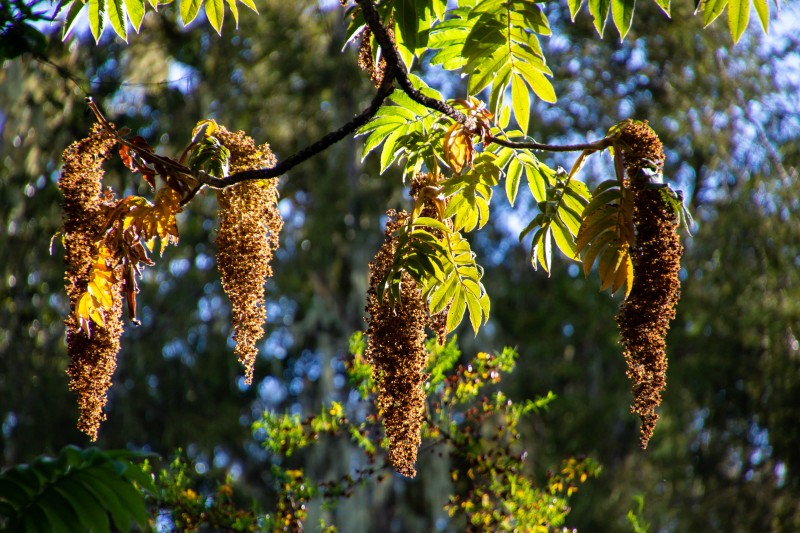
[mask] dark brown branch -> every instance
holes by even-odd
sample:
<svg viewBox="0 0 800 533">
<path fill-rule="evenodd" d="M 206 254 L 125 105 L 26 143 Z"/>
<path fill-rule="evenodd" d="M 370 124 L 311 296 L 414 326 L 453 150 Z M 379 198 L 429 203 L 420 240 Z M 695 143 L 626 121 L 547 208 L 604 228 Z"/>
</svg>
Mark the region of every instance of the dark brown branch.
<svg viewBox="0 0 800 533">
<path fill-rule="evenodd" d="M 367 108 L 347 123 L 338 129 L 329 133 L 311 145 L 280 162 L 276 166 L 269 168 L 240 172 L 224 178 L 213 177 L 202 171 L 193 177 L 211 188 L 224 188 L 243 181 L 270 178 L 281 176 L 300 163 L 323 151 L 332 145 L 341 140 L 365 124 L 372 118 L 388 96 L 393 92 L 392 75 L 387 75 L 377 93 Z"/>
<path fill-rule="evenodd" d="M 476 129 L 475 120 L 462 113 L 443 101 L 425 95 L 413 87 L 404 64 L 401 59 L 394 41 L 390 36 L 386 28 L 380 21 L 380 17 L 372 0 L 356 0 L 361 7 L 366 23 L 380 45 L 382 54 L 395 78 L 402 89 L 410 98 L 424 106 L 438 111 L 449 116 L 458 122 L 465 125 L 471 132 Z"/>
<path fill-rule="evenodd" d="M 600 151 L 612 146 L 614 142 L 612 138 L 608 137 L 592 142 L 569 145 L 555 145 L 532 142 L 516 142 L 493 136 L 488 136 L 485 142 L 486 144 L 493 143 L 510 148 L 517 149 L 526 149 L 556 152 L 571 152 L 588 150 L 591 151 Z"/>
</svg>

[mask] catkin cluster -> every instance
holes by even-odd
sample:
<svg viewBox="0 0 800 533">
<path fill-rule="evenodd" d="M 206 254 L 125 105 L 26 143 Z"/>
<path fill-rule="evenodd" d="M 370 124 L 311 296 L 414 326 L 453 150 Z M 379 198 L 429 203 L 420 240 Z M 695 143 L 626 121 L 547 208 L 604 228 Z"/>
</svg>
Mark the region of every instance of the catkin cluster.
<svg viewBox="0 0 800 533">
<path fill-rule="evenodd" d="M 255 343 L 263 336 L 266 317 L 264 287 L 267 278 L 272 276 L 271 261 L 274 250 L 278 248 L 280 231 L 283 224 L 277 205 L 278 200 L 277 179 L 256 181 L 246 181 L 218 192 L 219 230 L 215 241 L 217 248 L 217 265 L 221 278 L 222 286 L 232 305 L 233 338 L 236 344 L 235 352 L 245 368 L 245 379 L 248 384 L 252 383 L 254 366 L 258 350 Z M 253 140 L 242 132 L 231 133 L 223 127 L 213 134 L 230 150 L 230 173 L 269 167 L 275 165 L 275 159 L 268 145 L 256 146 Z"/>
<path fill-rule="evenodd" d="M 389 443 L 389 458 L 396 471 L 406 477 L 414 477 L 417 450 L 421 441 L 420 430 L 425 408 L 425 395 L 423 388 L 428 354 L 425 349 L 425 327 L 428 321 L 427 307 L 415 280 L 407 273 L 402 274 L 401 299 L 390 308 L 388 290 L 381 302 L 378 297 L 379 285 L 384 279 L 392 264 L 396 245 L 393 233 L 401 227 L 408 217 L 407 213 L 390 210 L 383 244 L 369 265 L 370 271 L 366 310 L 369 314 L 367 335 L 368 341 L 365 357 L 373 367 L 373 375 L 379 387 L 378 407 L 382 415 L 384 427 Z"/>
<path fill-rule="evenodd" d="M 650 187 L 641 179 L 639 171 L 656 163 L 660 168 L 664 160 L 663 146 L 655 133 L 646 123 L 632 123 L 622 131 L 621 139 L 625 147 L 622 152 L 628 180 L 634 195 L 633 221 L 636 232 L 636 244 L 631 254 L 634 267 L 634 283 L 630 294 L 622 304 L 616 317 L 627 366 L 627 374 L 632 383 L 634 401 L 630 410 L 641 417 L 640 435 L 642 448 L 646 448 L 659 416 L 655 411 L 661 402 L 661 394 L 666 386 L 667 359 L 666 352 L 666 337 L 680 294 L 679 269 L 683 249 L 677 233 L 678 221 L 676 216 L 663 200 L 660 190 Z"/>
<path fill-rule="evenodd" d="M 381 57 L 376 65 L 373 59 L 373 51 L 371 43 L 372 32 L 367 26 L 362 31 L 359 52 L 358 64 L 361 69 L 370 74 L 370 78 L 375 87 L 380 87 L 386 72 L 387 66 L 385 58 Z"/>
<path fill-rule="evenodd" d="M 105 419 L 103 409 L 107 401 L 106 394 L 116 367 L 116 359 L 120 346 L 119 338 L 123 332 L 121 282 L 114 283 L 112 292 L 113 306 L 105 315 L 105 326 L 91 323 L 89 327 L 90 335 L 81 329 L 74 311 L 82 294 L 86 292 L 96 244 L 100 241 L 108 210 L 113 202 L 102 193 L 103 170 L 101 165 L 116 141 L 99 125 L 95 125 L 88 137 L 73 143 L 63 153 L 63 169 L 58 185 L 63 195 L 63 239 L 65 250 L 65 288 L 70 301 L 71 312 L 65 320 L 67 349 L 69 360 L 67 372 L 70 377 L 70 389 L 78 394 L 79 417 L 78 428 L 95 441 L 101 421 Z M 116 279 L 122 279 L 117 272 Z"/>
</svg>

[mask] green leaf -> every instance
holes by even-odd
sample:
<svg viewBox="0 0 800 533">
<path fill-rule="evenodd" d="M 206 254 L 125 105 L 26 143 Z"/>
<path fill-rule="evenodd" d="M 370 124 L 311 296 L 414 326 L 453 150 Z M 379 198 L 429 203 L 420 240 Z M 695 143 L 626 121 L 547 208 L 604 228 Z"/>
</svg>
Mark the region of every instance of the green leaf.
<svg viewBox="0 0 800 533">
<path fill-rule="evenodd" d="M 520 180 L 522 173 L 522 165 L 518 159 L 514 156 L 510 161 L 506 170 L 505 189 L 508 200 L 511 206 L 513 207 L 518 192 Z"/>
<path fill-rule="evenodd" d="M 89 489 L 71 476 L 62 480 L 58 487 L 59 492 L 63 495 L 76 510 L 80 517 L 81 522 L 88 530 L 97 533 L 110 531 L 109 520 L 106 511 L 99 501 L 93 495 Z"/>
<path fill-rule="evenodd" d="M 703 11 L 703 22 L 704 26 L 710 25 L 724 10 L 728 3 L 728 0 L 702 0 L 701 7 Z"/>
<path fill-rule="evenodd" d="M 670 0 L 655 0 L 656 3 L 668 17 L 671 16 L 670 11 Z"/>
<path fill-rule="evenodd" d="M 115 31 L 123 40 L 127 42 L 127 33 L 125 8 L 122 0 L 106 0 L 107 14 L 112 26 Z"/>
<path fill-rule="evenodd" d="M 416 4 L 415 0 L 395 0 L 392 4 L 395 27 L 396 43 L 406 65 L 407 69 L 410 69 L 416 47 L 419 20 L 417 16 Z"/>
<path fill-rule="evenodd" d="M 620 34 L 620 41 L 624 40 L 630 28 L 632 22 L 635 6 L 635 0 L 612 0 L 612 16 L 615 24 Z"/>
<path fill-rule="evenodd" d="M 105 20 L 106 0 L 88 0 L 89 8 L 89 23 L 91 32 L 97 44 L 103 32 Z"/>
<path fill-rule="evenodd" d="M 145 12 L 145 7 L 144 0 L 124 0 L 125 8 L 134 30 L 139 33 Z"/>
<path fill-rule="evenodd" d="M 583 0 L 568 0 L 568 6 L 570 11 L 571 21 L 574 22 L 576 16 L 583 4 Z"/>
<path fill-rule="evenodd" d="M 512 98 L 514 113 L 520 128 L 523 133 L 527 133 L 529 123 L 530 111 L 530 100 L 527 86 L 523 80 L 521 75 L 514 75 L 512 78 Z"/>
<path fill-rule="evenodd" d="M 211 25 L 217 32 L 220 36 L 224 17 L 224 7 L 223 0 L 208 0 L 205 5 L 205 9 L 206 15 Z"/>
<path fill-rule="evenodd" d="M 440 312 L 447 307 L 447 305 L 453 298 L 458 287 L 458 277 L 454 271 L 453 275 L 449 276 L 446 281 L 438 286 L 432 293 L 430 297 L 429 310 L 432 315 Z"/>
<path fill-rule="evenodd" d="M 52 486 L 40 493 L 33 506 L 41 509 L 47 517 L 53 531 L 62 531 L 65 533 L 85 533 L 86 529 L 81 527 L 80 514 L 80 510 L 75 508 L 73 503 L 60 492 Z"/>
<path fill-rule="evenodd" d="M 259 13 L 257 8 L 253 0 L 241 0 L 242 3 L 247 7 L 253 11 L 258 14 Z"/>
<path fill-rule="evenodd" d="M 74 0 L 66 6 L 66 12 L 64 18 L 62 33 L 62 40 L 66 40 L 66 39 L 72 30 L 77 17 L 83 9 L 84 3 L 79 0 Z"/>
<path fill-rule="evenodd" d="M 463 318 L 466 308 L 465 297 L 463 291 L 457 291 L 447 315 L 446 322 L 446 327 L 447 333 L 452 332 L 459 325 Z"/>
<path fill-rule="evenodd" d="M 476 336 L 481 325 L 482 311 L 479 299 L 479 296 L 476 296 L 469 292 L 465 292 L 465 298 L 469 312 L 470 322 Z"/>
<path fill-rule="evenodd" d="M 237 0 L 227 0 L 227 3 L 231 11 L 234 18 L 235 24 L 236 29 L 238 29 L 238 13 Z"/>
<path fill-rule="evenodd" d="M 765 34 L 768 33 L 769 23 L 769 9 L 767 0 L 753 0 L 753 4 L 761 23 L 762 28 Z"/>
<path fill-rule="evenodd" d="M 589 9 L 594 21 L 594 25 L 598 33 L 602 38 L 605 26 L 610 6 L 610 0 L 588 0 Z"/>
<path fill-rule="evenodd" d="M 750 0 L 729 0 L 728 5 L 728 24 L 734 43 L 738 43 L 749 23 L 750 5 Z"/>
</svg>

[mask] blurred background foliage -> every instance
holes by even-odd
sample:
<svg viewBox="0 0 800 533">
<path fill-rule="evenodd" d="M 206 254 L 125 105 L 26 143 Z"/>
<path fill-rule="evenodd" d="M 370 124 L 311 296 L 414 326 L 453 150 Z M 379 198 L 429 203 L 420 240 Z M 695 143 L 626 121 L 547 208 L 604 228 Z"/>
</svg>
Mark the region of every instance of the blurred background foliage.
<svg viewBox="0 0 800 533">
<path fill-rule="evenodd" d="M 587 13 L 570 23 L 566 4 L 546 5 L 555 35 L 545 43 L 559 101 L 554 106 L 538 102 L 532 110 L 530 135 L 549 142 L 595 139 L 623 118 L 648 119 L 668 149 L 665 172 L 690 199 L 698 227 L 686 241 L 681 302 L 668 340 L 670 367 L 660 423 L 646 453 L 638 448 L 638 421 L 627 412 L 631 398 L 613 318 L 618 301 L 598 292 L 596 278 L 583 279 L 576 264 L 563 259 L 550 277 L 531 269 L 526 250 L 515 238 L 535 206 L 497 207 L 496 221 L 473 239 L 494 304 L 491 323 L 476 339 L 465 331 L 460 337 L 465 354 L 515 345 L 520 354 L 515 372 L 504 381 L 506 394 L 519 401 L 553 392 L 558 396 L 546 413 L 522 419 L 519 428 L 528 444 L 530 465 L 540 474 L 566 456 L 586 454 L 603 465 L 602 474 L 580 488 L 567 523 L 585 531 L 629 531 L 626 513 L 633 508 L 656 531 L 800 531 L 800 208 L 798 196 L 800 157 L 800 6 L 787 2 L 766 37 L 753 27 L 734 48 L 722 27 L 702 30 L 689 5 L 675 4 L 671 21 L 654 5 L 640 5 L 627 41 L 599 40 Z M 171 5 L 145 17 L 144 30 L 126 45 L 108 32 L 96 48 L 87 28 L 77 28 L 69 42 L 60 42 L 58 25 L 36 23 L 51 38 L 18 57 L 2 61 L 0 77 L 0 449 L 5 466 L 87 441 L 74 427 L 77 413 L 65 373 L 63 266 L 57 234 L 60 224 L 60 198 L 56 187 L 63 148 L 88 132 L 93 120 L 82 99 L 90 93 L 117 125 L 130 127 L 165 154 L 179 154 L 198 119 L 213 118 L 232 130 L 242 129 L 283 158 L 349 119 L 370 100 L 372 88 L 356 65 L 356 50 L 341 51 L 344 31 L 338 2 L 259 2 L 260 16 L 242 12 L 239 29 L 226 24 L 220 37 L 206 24 L 180 29 Z M 359 161 L 359 140 L 349 138 L 282 177 L 280 207 L 286 222 L 268 291 L 268 331 L 253 386 L 246 388 L 230 342 L 229 309 L 214 268 L 215 199 L 212 195 L 194 202 L 179 218 L 180 246 L 170 248 L 145 275 L 139 300 L 143 325 L 127 330 L 98 445 L 155 452 L 167 458 L 180 447 L 198 474 L 230 483 L 268 508 L 274 497 L 270 455 L 252 438 L 251 425 L 266 409 L 305 416 L 327 401 L 352 402 L 343 364 L 349 333 L 361 329 L 368 264 L 382 238 L 385 209 L 409 206 L 398 172 L 379 176 L 376 160 Z M 311 509 L 309 529 L 322 517 L 344 531 L 447 531 L 447 514 L 427 496 L 448 493 L 452 482 L 433 457 L 424 457 L 415 480 L 399 478 L 354 494 L 333 510 Z M 357 467 L 364 456 L 346 441 L 305 451 L 302 463 L 309 478 L 327 479 Z M 120 194 L 145 193 L 144 182 L 109 165 L 106 181 Z M 459 79 L 429 68 L 430 80 L 450 98 L 464 95 Z M 592 183 L 612 173 L 609 157 L 597 155 L 587 168 Z M 569 156 L 542 159 L 568 167 Z"/>
</svg>

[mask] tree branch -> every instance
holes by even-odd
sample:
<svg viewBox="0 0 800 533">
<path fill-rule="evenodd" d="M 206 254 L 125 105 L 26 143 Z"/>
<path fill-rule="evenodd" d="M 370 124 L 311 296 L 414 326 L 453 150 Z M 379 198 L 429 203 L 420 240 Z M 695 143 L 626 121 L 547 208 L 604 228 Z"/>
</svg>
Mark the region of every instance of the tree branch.
<svg viewBox="0 0 800 533">
<path fill-rule="evenodd" d="M 445 102 L 423 94 L 412 85 L 405 66 L 401 59 L 393 39 L 389 34 L 386 27 L 381 23 L 379 14 L 372 0 L 355 0 L 361 7 L 367 25 L 380 45 L 382 54 L 395 78 L 402 89 L 410 98 L 424 106 L 438 111 L 465 125 L 469 131 L 476 130 L 476 123 L 474 119 L 457 110 Z"/>
<path fill-rule="evenodd" d="M 526 149 L 555 152 L 571 152 L 588 150 L 593 151 L 600 151 L 612 146 L 614 142 L 612 138 L 606 137 L 592 142 L 569 145 L 556 145 L 533 142 L 516 142 L 490 135 L 485 140 L 485 144 L 493 143 L 510 148 L 517 149 Z"/>
<path fill-rule="evenodd" d="M 388 96 L 393 92 L 392 75 L 386 75 L 378 91 L 368 107 L 358 115 L 338 129 L 327 134 L 314 143 L 280 162 L 276 166 L 269 168 L 239 172 L 224 178 L 213 177 L 202 171 L 194 176 L 199 182 L 213 188 L 224 188 L 243 181 L 271 178 L 281 176 L 302 162 L 325 150 L 332 145 L 341 140 L 365 124 L 372 118 Z"/>
</svg>

